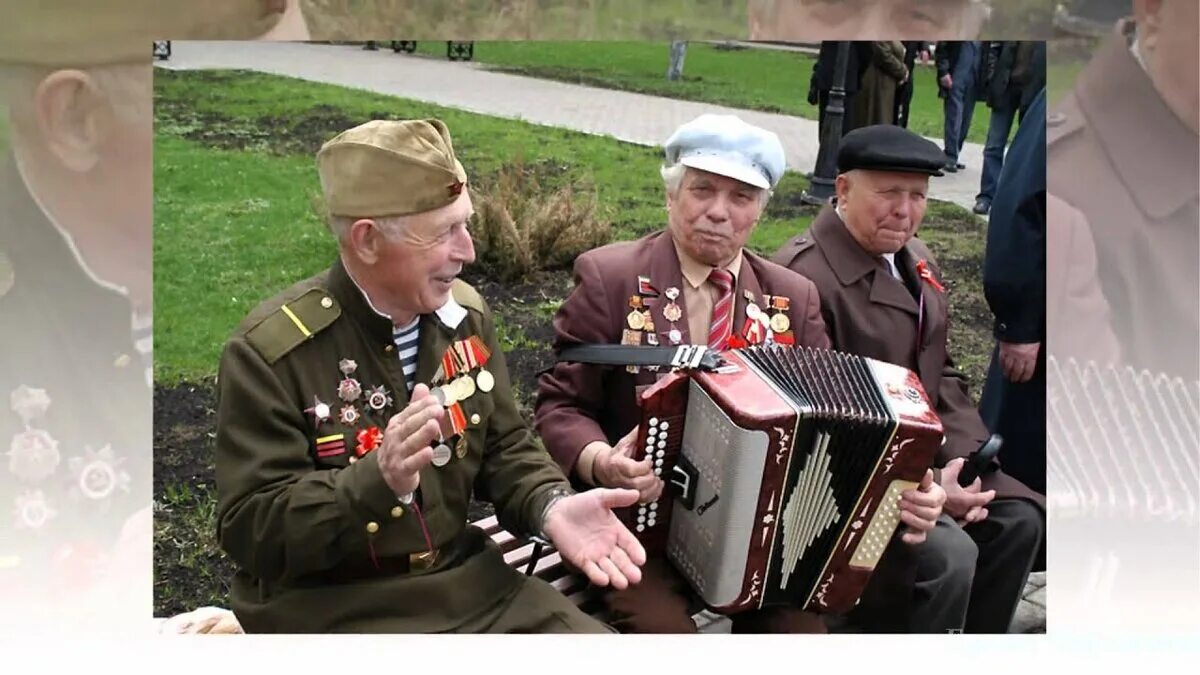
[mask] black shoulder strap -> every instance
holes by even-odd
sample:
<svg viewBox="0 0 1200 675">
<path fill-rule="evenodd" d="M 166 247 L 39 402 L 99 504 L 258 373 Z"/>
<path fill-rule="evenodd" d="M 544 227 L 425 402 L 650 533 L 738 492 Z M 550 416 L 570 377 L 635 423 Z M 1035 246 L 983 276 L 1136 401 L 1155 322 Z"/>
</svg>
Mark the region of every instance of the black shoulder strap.
<svg viewBox="0 0 1200 675">
<path fill-rule="evenodd" d="M 569 347 L 562 350 L 556 361 L 623 366 L 660 366 L 686 369 L 715 370 L 725 364 L 719 354 L 702 345 L 654 346 L 635 346 L 604 344 L 588 344 Z"/>
</svg>

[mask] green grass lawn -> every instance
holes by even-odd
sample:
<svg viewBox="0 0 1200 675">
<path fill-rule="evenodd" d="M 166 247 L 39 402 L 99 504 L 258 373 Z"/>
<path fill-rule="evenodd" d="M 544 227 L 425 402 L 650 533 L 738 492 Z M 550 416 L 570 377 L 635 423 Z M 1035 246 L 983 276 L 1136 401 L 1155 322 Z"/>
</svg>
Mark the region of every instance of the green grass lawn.
<svg viewBox="0 0 1200 675">
<path fill-rule="evenodd" d="M 689 42 L 682 79 L 671 83 L 665 76 L 669 62 L 669 42 L 543 42 L 476 42 L 473 59 L 495 70 L 594 86 L 817 119 L 819 111 L 805 100 L 815 57 L 806 53 L 771 49 L 732 49 L 704 42 Z M 917 67 L 909 128 L 923 135 L 941 139 L 943 132 L 942 100 L 937 96 L 936 71 L 932 65 Z M 984 143 L 990 111 L 984 103 L 977 104 L 968 138 L 969 142 Z M 445 42 L 418 42 L 417 53 L 434 58 L 446 59 Z"/>
<path fill-rule="evenodd" d="M 256 73 L 182 73 L 156 71 L 155 211 L 156 379 L 164 383 L 212 376 L 222 343 L 240 319 L 262 299 L 329 264 L 335 247 L 316 214 L 319 186 L 313 155 L 320 144 L 340 131 L 373 118 L 437 117 L 448 123 L 460 158 L 476 183 L 518 157 L 539 172 L 544 185 L 594 184 L 602 217 L 613 224 L 616 239 L 634 238 L 663 226 L 664 199 L 658 172 L 661 150 L 570 131 L 527 124 L 339 87 Z M 797 231 L 806 228 L 811 216 L 784 207 L 808 186 L 802 175 L 788 174 L 780 184 L 775 201 L 750 242 L 756 250 L 771 252 Z"/>
<path fill-rule="evenodd" d="M 628 39 L 668 39 L 679 36 L 698 38 L 745 37 L 749 27 L 746 0 L 589 0 L 504 0 L 428 0 L 417 2 L 410 0 L 301 0 L 310 31 L 316 40 L 355 40 L 370 36 L 382 27 L 412 27 L 403 36 L 394 28 L 381 38 L 426 39 L 432 36 L 475 36 L 493 39 L 567 39 L 590 40 Z"/>
</svg>

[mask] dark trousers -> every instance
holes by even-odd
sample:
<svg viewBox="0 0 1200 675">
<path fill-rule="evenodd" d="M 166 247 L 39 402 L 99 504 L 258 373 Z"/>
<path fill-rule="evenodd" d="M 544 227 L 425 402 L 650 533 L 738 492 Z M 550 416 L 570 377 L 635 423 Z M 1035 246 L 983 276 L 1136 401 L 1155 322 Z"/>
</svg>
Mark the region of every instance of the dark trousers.
<svg viewBox="0 0 1200 675">
<path fill-rule="evenodd" d="M 1019 101 L 1018 96 L 1010 96 L 991 109 L 987 137 L 983 153 L 983 165 L 980 190 L 976 198 L 983 200 L 990 205 L 995 196 L 995 188 L 1002 170 L 1005 151 L 1015 118 L 1017 117 Z"/>
<path fill-rule="evenodd" d="M 911 546 L 894 539 L 871 581 L 860 605 L 844 620 L 831 620 L 835 632 L 902 633 L 1006 633 L 1019 602 L 1033 562 L 1045 537 L 1042 513 L 1033 505 L 1021 500 L 1003 499 L 991 502 L 988 520 L 962 528 L 944 513 L 923 544 Z M 905 580 L 900 568 L 905 564 L 895 559 L 887 560 L 895 553 L 905 553 L 916 574 Z"/>
<path fill-rule="evenodd" d="M 903 128 L 908 128 L 908 125 L 911 103 L 913 95 L 913 79 L 911 74 L 909 80 L 898 88 L 895 98 L 894 117 L 894 124 Z"/>
<path fill-rule="evenodd" d="M 610 625 L 622 633 L 697 633 L 697 627 L 691 616 L 694 612 L 694 595 L 686 579 L 664 558 L 656 557 L 648 560 L 642 571 L 642 581 L 624 590 L 608 590 L 603 599 L 610 614 Z M 789 608 L 776 608 L 738 614 L 732 617 L 732 633 L 827 633 L 820 616 Z"/>
<path fill-rule="evenodd" d="M 975 77 L 977 62 L 980 57 L 979 42 L 965 42 L 951 74 L 952 87 L 943 100 L 944 116 L 944 152 L 949 161 L 957 161 L 969 131 L 975 106 Z"/>
<path fill-rule="evenodd" d="M 968 525 L 962 529 L 974 542 L 978 550 L 976 567 L 964 629 L 968 633 L 1006 633 L 1011 623 L 1033 564 L 1042 547 L 1045 536 L 1044 516 L 1038 508 L 1027 501 L 1016 499 L 997 499 L 988 505 L 989 516 L 985 521 Z"/>
</svg>

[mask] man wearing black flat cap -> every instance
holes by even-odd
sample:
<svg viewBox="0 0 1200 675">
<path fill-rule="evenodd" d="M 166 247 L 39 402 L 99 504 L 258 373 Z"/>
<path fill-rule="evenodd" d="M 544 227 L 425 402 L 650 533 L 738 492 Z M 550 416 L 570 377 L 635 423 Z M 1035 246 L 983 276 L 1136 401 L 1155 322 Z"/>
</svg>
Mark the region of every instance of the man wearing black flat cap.
<svg viewBox="0 0 1200 675">
<path fill-rule="evenodd" d="M 948 305 L 942 274 L 928 248 L 914 236 L 924 216 L 930 176 L 943 176 L 944 157 L 939 146 L 900 126 L 881 125 L 859 128 L 844 136 L 839 152 L 835 203 L 817 215 L 808 233 L 789 240 L 772 259 L 812 280 L 818 288 L 824 320 L 834 349 L 901 365 L 918 373 L 941 418 L 946 438 L 935 464 L 936 478 L 948 495 L 942 518 L 921 547 L 903 547 L 893 542 L 885 556 L 888 574 L 874 577 L 853 617 L 868 630 L 1006 632 L 1044 534 L 1044 498 L 1001 471 L 997 462 L 965 489 L 957 484 L 966 457 L 990 437 L 967 393 L 967 382 L 947 353 Z M 955 604 L 956 590 L 965 581 L 971 589 Z M 895 593 L 896 584 L 907 584 L 913 593 Z"/>
</svg>

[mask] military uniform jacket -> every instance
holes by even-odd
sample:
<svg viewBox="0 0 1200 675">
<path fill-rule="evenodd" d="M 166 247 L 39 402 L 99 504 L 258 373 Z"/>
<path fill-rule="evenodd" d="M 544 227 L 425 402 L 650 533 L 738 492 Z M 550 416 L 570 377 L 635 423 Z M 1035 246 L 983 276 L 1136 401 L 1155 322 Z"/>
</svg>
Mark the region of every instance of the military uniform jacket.
<svg viewBox="0 0 1200 675">
<path fill-rule="evenodd" d="M 0 596 L 16 605 L 28 600 L 60 607 L 64 602 L 83 603 L 82 594 L 115 581 L 123 587 L 127 579 L 108 577 L 102 560 L 112 555 L 126 521 L 151 505 L 151 391 L 147 378 L 147 363 L 135 347 L 131 325 L 131 307 L 127 298 L 94 282 L 81 267 L 65 240 L 31 197 L 10 156 L 0 160 Z M 148 592 L 149 571 L 131 591 Z M 150 545 L 148 532 L 139 547 Z M 58 626 L 68 617 L 56 617 Z M 21 619 L 30 626 L 29 614 Z"/>
<path fill-rule="evenodd" d="M 384 481 L 368 436 L 372 427 L 384 430 L 390 418 L 407 406 L 408 396 L 401 363 L 394 348 L 392 322 L 374 311 L 339 261 L 325 272 L 297 284 L 253 310 L 227 342 L 219 369 L 216 453 L 219 541 L 238 568 L 232 591 L 232 607 L 247 632 L 416 632 L 453 630 L 516 591 L 522 580 L 479 529 L 466 526 L 470 496 L 494 502 L 501 525 L 517 535 L 534 532 L 550 491 L 567 483 L 519 414 L 512 398 L 509 378 L 489 310 L 471 286 L 456 281 L 449 306 L 465 308 L 465 319 L 447 326 L 446 311 L 421 316 L 416 382 L 430 384 L 453 343 L 478 335 L 491 353 L 484 366 L 496 379 L 491 392 L 479 390 L 460 404 L 466 421 L 463 444 L 446 440 L 456 451 L 447 464 L 423 469 L 414 505 L 403 505 Z M 339 397 L 342 360 L 353 360 L 362 395 L 352 402 Z M 425 531 L 439 553 L 431 567 L 415 565 L 426 546 Z M 392 400 L 376 411 L 366 399 L 379 386 Z M 330 419 L 317 420 L 317 401 L 330 405 Z M 347 406 L 357 410 L 358 420 L 341 416 Z"/>
<path fill-rule="evenodd" d="M 1200 179 L 1197 135 L 1171 112 L 1129 50 L 1131 24 L 1122 24 L 1099 48 L 1079 76 L 1074 90 L 1049 111 L 1047 135 L 1048 191 L 1081 212 L 1096 248 L 1096 271 L 1110 310 L 1124 365 L 1194 381 L 1200 380 L 1200 354 L 1196 347 L 1200 328 L 1200 268 L 1197 264 L 1200 230 L 1197 226 Z"/>
<path fill-rule="evenodd" d="M 672 345 L 669 335 L 673 324 L 679 332 L 680 344 L 706 344 L 708 336 L 690 336 L 683 294 L 675 301 L 683 313 L 675 323 L 664 317 L 668 288 L 682 289 L 685 282 L 671 235 L 664 230 L 634 241 L 611 244 L 578 256 L 574 266 L 575 288 L 554 318 L 556 351 L 577 344 L 621 344 L 633 296 L 641 296 L 651 316 L 655 338 L 660 345 Z M 569 475 L 584 446 L 593 441 L 615 442 L 636 426 L 641 418 L 636 396 L 666 372 L 641 369 L 633 375 L 624 368 L 561 362 L 541 375 L 534 422 L 549 451 Z M 748 293 L 765 312 L 764 295 L 787 297 L 790 328 L 795 344 L 826 349 L 829 343 L 820 313 L 817 291 L 812 282 L 745 250 L 734 293 L 733 328 L 736 336 L 747 321 Z M 650 344 L 650 336 L 642 335 L 643 344 Z"/>
<path fill-rule="evenodd" d="M 918 302 L 905 284 L 891 275 L 882 259 L 871 256 L 858 245 L 832 208 L 826 208 L 815 218 L 808 235 L 792 238 L 772 259 L 813 280 L 821 295 L 821 311 L 835 350 L 901 365 L 917 373 L 942 422 L 946 439 L 935 461 L 939 469 L 952 459 L 969 455 L 990 436 L 968 394 L 966 379 L 956 368 L 946 349 L 949 322 L 947 297 L 927 281 L 919 281 L 925 308 L 918 347 Z M 897 267 L 913 288 L 919 283 L 917 264 L 923 260 L 934 280 L 941 284 L 941 273 L 929 249 L 915 237 L 894 257 Z M 983 490 L 996 489 L 998 498 L 1024 498 L 1044 507 L 1044 498 L 998 469 L 983 476 Z"/>
</svg>

